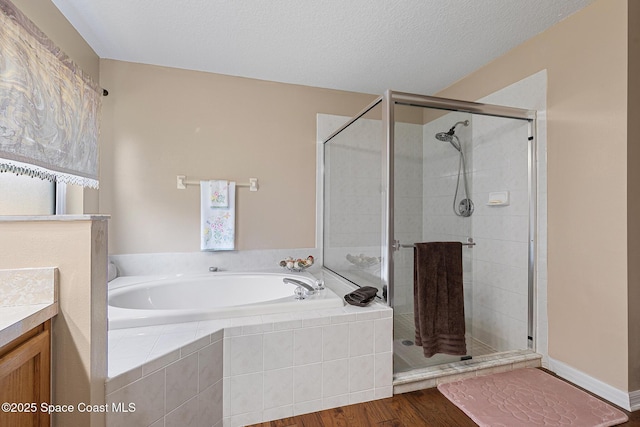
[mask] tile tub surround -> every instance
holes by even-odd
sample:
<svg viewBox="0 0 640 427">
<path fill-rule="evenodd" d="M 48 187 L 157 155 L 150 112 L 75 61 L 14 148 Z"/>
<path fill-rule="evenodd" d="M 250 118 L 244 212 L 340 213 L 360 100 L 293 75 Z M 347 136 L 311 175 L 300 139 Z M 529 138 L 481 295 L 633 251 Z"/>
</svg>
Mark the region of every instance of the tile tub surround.
<svg viewBox="0 0 640 427">
<path fill-rule="evenodd" d="M 221 271 L 262 271 L 278 269 L 284 271 L 278 267 L 280 261 L 289 256 L 296 258 L 305 258 L 310 255 L 314 256 L 315 264 L 310 270 L 315 271 L 320 270 L 321 263 L 321 251 L 316 248 L 305 248 L 301 249 L 286 249 L 203 252 L 131 254 L 110 255 L 109 259 L 117 266 L 119 276 L 134 276 L 188 274 L 204 273 L 208 272 L 210 267 L 216 267 Z"/>
<path fill-rule="evenodd" d="M 107 426 L 135 425 L 230 426 L 250 424 L 355 403 L 392 396 L 392 310 L 385 305 L 376 303 L 364 308 L 349 306 L 327 310 L 257 316 L 222 320 L 116 330 L 109 332 L 109 379 L 106 384 L 107 403 L 136 403 L 136 413 L 107 414 Z M 340 295 L 350 292 L 351 288 L 330 274 L 321 273 L 327 286 Z"/>
<path fill-rule="evenodd" d="M 23 269 L 12 269 L 0 270 L 0 333 L 0 346 L 8 343 L 34 327 L 55 316 L 58 312 L 58 301 L 57 268 L 25 268 Z"/>
</svg>

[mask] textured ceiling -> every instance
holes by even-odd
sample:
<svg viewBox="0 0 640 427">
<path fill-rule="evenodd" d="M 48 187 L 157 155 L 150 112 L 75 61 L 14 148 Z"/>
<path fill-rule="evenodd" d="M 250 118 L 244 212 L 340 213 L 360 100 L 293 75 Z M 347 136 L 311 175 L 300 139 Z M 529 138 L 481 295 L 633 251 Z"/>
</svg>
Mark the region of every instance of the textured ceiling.
<svg viewBox="0 0 640 427">
<path fill-rule="evenodd" d="M 437 92 L 589 4 L 592 0 L 275 0 L 52 0 L 101 58 L 158 65 L 311 86 L 377 94 L 389 89 L 429 95 Z"/>
</svg>

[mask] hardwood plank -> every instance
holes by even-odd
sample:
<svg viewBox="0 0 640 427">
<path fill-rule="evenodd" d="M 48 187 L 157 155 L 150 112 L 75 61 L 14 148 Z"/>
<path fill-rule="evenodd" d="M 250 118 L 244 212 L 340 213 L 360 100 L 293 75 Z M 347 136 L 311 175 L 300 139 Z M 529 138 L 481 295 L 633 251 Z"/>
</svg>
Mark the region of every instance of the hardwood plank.
<svg viewBox="0 0 640 427">
<path fill-rule="evenodd" d="M 419 426 L 424 425 L 424 418 L 412 406 L 408 405 L 409 402 L 405 399 L 392 399 L 391 401 L 384 403 L 385 407 L 389 410 L 393 411 L 394 417 L 399 423 L 402 426 Z"/>
<path fill-rule="evenodd" d="M 390 405 L 393 399 L 394 398 L 387 398 L 368 402 L 364 404 L 367 408 L 372 417 L 372 422 L 376 425 L 385 425 L 383 424 L 394 420 L 397 422 L 399 422 L 397 415 L 393 410 L 392 412 Z"/>
<path fill-rule="evenodd" d="M 323 423 L 321 418 L 321 414 L 325 411 L 320 411 L 322 412 L 317 412 L 303 415 L 304 418 L 303 418 L 301 423 L 302 427 L 323 427 Z M 330 410 L 327 411 L 331 411 L 331 408 Z M 296 418 L 298 417 L 293 417 Z"/>
<path fill-rule="evenodd" d="M 299 417 L 290 417 L 288 418 L 278 420 L 274 420 L 258 424 L 253 427 L 304 427 Z"/>
<path fill-rule="evenodd" d="M 270 421 L 258 424 L 253 427 L 303 427 L 296 420 L 294 417 L 277 420 Z"/>
<path fill-rule="evenodd" d="M 329 427 L 345 427 L 349 426 L 348 418 L 345 413 L 345 409 L 349 407 L 339 407 L 320 412 L 319 416 L 321 423 L 321 425 Z"/>
<path fill-rule="evenodd" d="M 475 427 L 478 425 L 474 422 L 456 406 L 453 404 L 435 388 L 422 390 L 407 394 L 406 399 L 407 404 L 411 406 L 417 414 L 419 414 L 425 426 L 438 426 Z"/>
<path fill-rule="evenodd" d="M 369 427 L 374 425 L 381 421 L 385 421 L 379 418 L 379 412 L 371 409 L 376 405 L 371 405 L 370 402 L 365 402 L 367 403 L 351 405 L 344 408 L 345 420 L 348 422 L 344 425 L 350 427 L 352 426 L 357 427 Z"/>
</svg>

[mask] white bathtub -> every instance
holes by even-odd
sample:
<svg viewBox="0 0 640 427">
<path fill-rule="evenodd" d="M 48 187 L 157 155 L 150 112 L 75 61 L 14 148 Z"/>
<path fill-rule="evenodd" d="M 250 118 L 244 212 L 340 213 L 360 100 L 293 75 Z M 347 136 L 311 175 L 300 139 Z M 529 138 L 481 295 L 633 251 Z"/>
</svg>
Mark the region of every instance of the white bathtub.
<svg viewBox="0 0 640 427">
<path fill-rule="evenodd" d="M 285 277 L 298 279 L 312 285 L 314 281 L 310 275 L 271 273 L 237 273 L 219 272 L 200 275 L 160 278 L 139 276 L 119 278 L 109 283 L 108 302 L 109 329 L 113 329 L 217 319 L 339 307 L 344 305 L 342 298 L 329 289 L 325 289 L 304 300 L 296 300 L 294 296 L 295 286 L 282 282 Z"/>
</svg>

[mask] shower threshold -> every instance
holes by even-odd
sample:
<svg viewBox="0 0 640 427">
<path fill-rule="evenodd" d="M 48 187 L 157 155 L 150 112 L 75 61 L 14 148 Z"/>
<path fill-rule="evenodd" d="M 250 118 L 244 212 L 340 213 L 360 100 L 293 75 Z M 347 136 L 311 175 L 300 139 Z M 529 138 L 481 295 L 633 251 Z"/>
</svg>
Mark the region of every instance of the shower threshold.
<svg viewBox="0 0 640 427">
<path fill-rule="evenodd" d="M 442 383 L 446 383 L 472 377 L 513 370 L 528 367 L 540 367 L 542 355 L 529 350 L 515 350 L 476 357 L 472 359 L 430 367 L 394 374 L 393 383 L 393 394 L 399 394 L 422 389 L 432 388 Z"/>
</svg>

